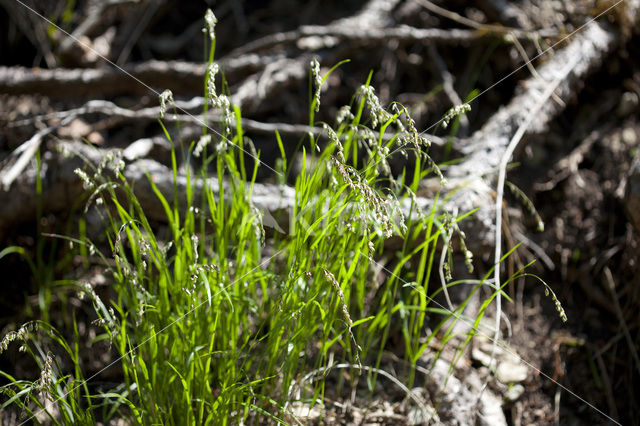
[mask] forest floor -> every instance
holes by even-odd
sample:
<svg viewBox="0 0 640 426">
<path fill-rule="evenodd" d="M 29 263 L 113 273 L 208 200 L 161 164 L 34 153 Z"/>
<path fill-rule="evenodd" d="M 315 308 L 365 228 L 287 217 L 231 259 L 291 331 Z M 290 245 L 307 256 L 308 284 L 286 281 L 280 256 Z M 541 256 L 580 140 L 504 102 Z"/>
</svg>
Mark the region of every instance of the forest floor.
<svg viewBox="0 0 640 426">
<path fill-rule="evenodd" d="M 522 377 L 503 379 L 486 367 L 490 341 L 477 336 L 460 359 L 454 360 L 459 337 L 442 346 L 436 342 L 418 363 L 424 371 L 444 380 L 448 374 L 434 367 L 433 354 L 444 346 L 440 358 L 455 365 L 448 385 L 452 394 L 478 396 L 484 381 L 509 425 L 640 423 L 637 415 L 640 384 L 640 319 L 640 211 L 636 211 L 640 181 L 640 135 L 640 18 L 634 2 L 602 2 L 527 0 L 432 1 L 412 0 L 332 1 L 216 1 L 216 60 L 222 66 L 233 103 L 241 107 L 247 133 L 269 167 L 276 167 L 279 152 L 273 134 L 278 129 L 291 159 L 308 131 L 309 63 L 316 56 L 323 72 L 347 58 L 326 82 L 317 119 L 331 121 L 371 73 L 371 83 L 384 106 L 399 100 L 411 113 L 418 129 L 434 139 L 431 156 L 448 177 L 477 152 L 471 145 L 488 133 L 499 112 L 535 84 L 537 71 L 582 32 L 582 26 L 593 19 L 612 40 L 570 82 L 547 99 L 550 110 L 526 130 L 510 161 L 506 179 L 518 189 L 505 192 L 501 227 L 503 252 L 521 244 L 502 266 L 506 278 L 535 259 L 528 272 L 541 278 L 554 291 L 569 319 L 564 323 L 538 280 L 524 277 L 508 284 L 504 291 L 513 301 L 503 303 L 502 339 L 517 357 L 504 351 L 496 356 L 515 373 L 522 364 L 528 368 Z M 50 262 L 46 273 L 55 279 L 71 279 L 83 262 L 67 255 L 65 243 L 39 242 L 43 233 L 76 235 L 81 208 L 72 209 L 69 203 L 82 194 L 82 184 L 70 183 L 62 172 L 49 178 L 53 194 L 39 204 L 28 190 L 35 180 L 35 159 L 6 185 L 5 180 L 17 157 L 15 150 L 39 131 L 46 130 L 40 146 L 43 163 L 70 167 L 56 150 L 57 143 L 84 140 L 101 149 L 129 147 L 133 141 L 151 140 L 133 156 L 170 165 L 169 149 L 156 119 L 157 96 L 100 59 L 98 52 L 158 91 L 170 88 L 177 102 L 203 96 L 204 65 L 202 28 L 206 2 L 106 2 L 96 22 L 94 1 L 63 14 L 65 1 L 54 1 L 41 12 L 92 48 L 65 43 L 65 35 L 47 30 L 51 27 L 19 3 L 0 1 L 0 174 L 3 184 L 0 211 L 0 248 L 22 246 L 35 261 Z M 293 405 L 293 413 L 305 422 L 335 424 L 418 424 L 422 421 L 404 390 L 382 377 L 373 393 L 341 389 L 347 372 L 335 369 L 328 377 L 322 406 Z M 17 256 L 0 257 L 0 331 L 3 335 L 31 318 L 54 318 L 74 305 L 89 317 L 79 301 L 44 300 L 27 264 Z M 478 275 L 488 272 L 493 264 L 494 231 L 481 216 L 465 229 Z M 391 337 L 379 368 L 403 378 L 407 375 L 400 335 Z M 11 351 L 0 355 L 0 370 L 32 377 L 39 369 Z M 480 210 L 495 219 L 496 168 L 481 179 L 489 187 Z M 434 127 L 450 108 L 472 98 L 470 111 L 448 128 Z M 442 424 L 455 424 L 455 397 L 435 409 Z M 186 139 L 198 137 L 200 127 L 192 121 L 170 131 Z M 87 353 L 87 371 L 98 371 L 112 357 Z M 261 167 L 257 179 L 266 186 L 276 181 L 268 169 Z M 455 259 L 453 275 L 468 276 L 462 259 Z M 521 123 L 503 125 L 507 142 Z M 0 424 L 15 421 L 9 410 L 0 410 Z M 85 113 L 77 113 L 98 99 L 106 102 Z M 427 184 L 418 195 L 427 199 L 433 193 Z M 77 112 L 73 119 L 56 128 L 71 110 Z M 426 389 L 432 397 L 443 389 Z M 545 230 L 536 230 L 539 217 Z"/>
</svg>

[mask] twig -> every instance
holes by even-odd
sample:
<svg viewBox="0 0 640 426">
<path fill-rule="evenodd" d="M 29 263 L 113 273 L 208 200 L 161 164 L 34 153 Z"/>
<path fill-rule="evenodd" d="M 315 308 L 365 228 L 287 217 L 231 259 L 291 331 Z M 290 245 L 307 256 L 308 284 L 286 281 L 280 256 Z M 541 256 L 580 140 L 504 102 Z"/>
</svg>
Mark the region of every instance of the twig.
<svg viewBox="0 0 640 426">
<path fill-rule="evenodd" d="M 91 100 L 81 107 L 69 110 L 36 116 L 9 123 L 7 127 L 19 127 L 31 125 L 35 120 L 45 120 L 62 119 L 70 116 L 77 117 L 85 115 L 98 113 L 110 117 L 128 120 L 157 120 L 160 112 L 160 107 L 151 107 L 135 110 L 123 108 L 109 101 L 99 100 Z M 300 137 L 312 133 L 316 136 L 322 136 L 324 132 L 323 128 L 315 126 L 311 127 L 307 124 L 268 123 L 242 118 L 242 126 L 244 130 L 264 134 L 273 134 L 277 131 L 284 136 L 293 136 Z M 185 114 L 171 114 L 167 113 L 162 121 L 168 122 L 191 123 L 201 126 L 201 118 Z M 201 109 L 204 105 L 205 99 L 201 97 L 195 97 L 187 101 L 175 100 L 176 108 L 186 111 Z M 218 113 L 212 110 L 207 114 L 207 122 L 220 123 L 222 120 Z M 438 137 L 429 137 L 433 144 L 437 146 L 442 146 L 447 142 L 443 139 Z M 382 140 L 389 140 L 394 135 L 384 134 Z M 379 133 L 374 132 L 375 137 L 379 137 Z M 235 119 L 232 119 L 232 124 L 235 125 Z M 64 124 L 58 124 L 56 128 L 60 127 Z"/>
<path fill-rule="evenodd" d="M 517 230 L 513 230 L 513 235 L 526 247 L 533 251 L 538 257 L 545 265 L 550 271 L 555 271 L 555 265 L 551 259 L 546 253 L 545 250 L 532 240 Z"/>
<path fill-rule="evenodd" d="M 496 292 L 496 328 L 492 346 L 491 359 L 494 359 L 500 332 L 500 321 L 502 309 L 502 293 L 500 277 L 500 262 L 502 255 L 501 247 L 502 235 L 502 205 L 507 166 L 515 149 L 534 119 L 550 96 L 576 65 L 578 61 L 574 60 L 568 64 L 560 75 L 552 82 L 548 84 L 545 90 L 540 97 L 536 105 L 528 111 L 528 119 L 521 124 L 511 139 L 500 161 L 498 180 L 496 191 L 495 214 L 495 226 L 494 277 L 494 288 Z M 482 389 L 484 390 L 488 381 L 488 377 Z"/>
<path fill-rule="evenodd" d="M 520 28 L 530 28 L 532 25 L 525 13 L 519 9 L 517 5 L 507 0 L 480 0 L 480 5 L 488 16 L 495 16 L 495 18 L 505 25 L 516 26 Z"/>
<path fill-rule="evenodd" d="M 562 109 L 558 104 L 551 102 L 543 105 L 536 114 L 531 114 L 531 105 L 536 103 L 547 84 L 540 80 L 532 77 L 522 82 L 525 90 L 513 97 L 509 104 L 501 108 L 486 122 L 484 126 L 470 137 L 461 141 L 457 147 L 466 158 L 463 163 L 447 168 L 445 175 L 452 188 L 463 182 L 473 181 L 473 184 L 460 189 L 449 198 L 450 204 L 457 205 L 462 212 L 480 207 L 474 215 L 474 221 L 477 226 L 468 232 L 479 234 L 478 238 L 487 243 L 485 249 L 493 248 L 495 232 L 494 208 L 487 208 L 486 205 L 494 205 L 491 201 L 491 190 L 486 181 L 486 176 L 493 176 L 514 133 L 524 121 L 531 121 L 527 129 L 529 133 L 546 131 L 550 122 Z M 614 48 L 621 39 L 618 34 L 606 31 L 603 26 L 594 21 L 573 38 L 571 42 L 562 49 L 557 51 L 547 62 L 538 68 L 538 72 L 545 81 L 552 81 L 560 74 L 565 79 L 560 82 L 556 92 L 563 98 L 573 96 L 586 76 L 594 67 L 599 65 L 607 52 Z M 566 63 L 575 63 L 575 67 L 566 74 Z"/>
<path fill-rule="evenodd" d="M 384 370 L 378 368 L 355 364 L 343 363 L 319 368 L 308 373 L 298 382 L 294 382 L 290 387 L 287 394 L 288 398 L 285 404 L 285 411 L 290 403 L 294 390 L 299 390 L 303 383 L 307 381 L 313 382 L 315 376 L 321 375 L 324 377 L 331 369 L 350 369 L 361 370 L 378 374 L 388 379 L 404 392 L 408 398 L 412 399 L 423 412 L 426 418 L 431 418 L 431 414 L 430 411 L 423 400 L 416 395 L 413 391 L 408 388 L 394 376 Z"/>
<path fill-rule="evenodd" d="M 10 17 L 10 21 L 16 23 L 26 37 L 39 51 L 48 67 L 52 68 L 56 67 L 57 63 L 51 47 L 51 43 L 48 39 L 46 28 L 40 20 L 33 19 L 32 15 L 24 12 L 17 4 L 14 0 L 0 0 L 0 2 L 4 7 Z M 40 59 L 33 65 L 38 65 Z M 50 8 L 51 3 L 46 5 Z"/>
<path fill-rule="evenodd" d="M 428 49 L 429 53 L 442 77 L 444 91 L 452 104 L 452 107 L 463 104 L 462 100 L 454 88 L 454 77 L 449 71 L 444 61 L 433 44 L 429 44 Z M 458 116 L 462 127 L 461 131 L 465 137 L 469 127 L 469 122 L 468 117 L 464 114 Z"/>
<path fill-rule="evenodd" d="M 147 89 L 131 78 L 124 78 L 122 72 L 114 68 L 94 69 L 35 69 L 16 66 L 8 67 L 2 66 L 0 70 L 0 92 L 10 94 L 37 93 L 50 96 L 75 97 L 106 95 L 114 95 L 122 93 L 135 94 L 146 93 Z M 184 91 L 190 93 L 201 93 L 206 69 L 205 65 L 180 61 L 158 61 L 153 60 L 124 68 L 125 71 L 152 87 L 171 88 L 176 94 Z"/>
<path fill-rule="evenodd" d="M 148 2 L 145 9 L 141 12 L 142 16 L 136 15 L 131 16 L 127 25 L 130 29 L 130 33 L 126 34 L 126 42 L 122 48 L 115 64 L 122 66 L 125 63 L 131 52 L 131 51 L 148 25 L 152 18 L 163 4 L 165 0 L 156 0 L 152 2 Z M 68 38 L 65 40 L 72 40 L 74 39 Z"/>
<path fill-rule="evenodd" d="M 639 376 L 640 374 L 640 360 L 633 340 L 630 334 L 621 308 L 618 299 L 615 289 L 616 286 L 611 272 L 607 265 L 603 267 L 604 273 L 607 282 L 607 286 L 611 293 L 613 300 L 616 313 L 628 345 L 636 365 Z"/>
<path fill-rule="evenodd" d="M 526 65 L 533 77 L 540 79 L 542 79 L 533 65 L 532 62 L 526 52 L 526 51 L 518 39 L 511 32 L 506 36 L 513 42 L 521 57 L 525 62 Z M 553 93 L 552 96 L 553 100 L 558 103 L 560 107 L 566 107 L 566 104 L 562 100 L 557 94 Z"/>
<path fill-rule="evenodd" d="M 546 29 L 535 31 L 527 31 L 517 28 L 506 27 L 499 25 L 489 25 L 480 23 L 467 18 L 456 13 L 448 10 L 437 5 L 428 0 L 412 0 L 414 1 L 433 13 L 437 14 L 460 24 L 479 30 L 481 30 L 498 35 L 505 35 L 511 33 L 516 37 L 529 39 L 533 38 L 548 37 L 555 37 L 560 33 L 556 30 Z"/>
<path fill-rule="evenodd" d="M 608 311 L 615 314 L 615 310 L 606 294 L 597 286 L 593 284 L 594 269 L 589 265 L 584 265 L 578 269 L 578 282 L 581 288 L 589 299 Z"/>
<path fill-rule="evenodd" d="M 59 123 L 55 125 L 47 127 L 39 131 L 35 134 L 27 141 L 22 144 L 11 153 L 10 157 L 0 170 L 0 180 L 3 191 L 8 191 L 15 180 L 24 170 L 33 157 L 40 146 L 43 138 L 57 129 L 71 122 L 77 116 L 73 115 L 69 115 Z M 19 156 L 14 163 L 12 159 Z"/>
<path fill-rule="evenodd" d="M 554 407 L 553 412 L 554 426 L 559 426 L 560 422 L 560 407 L 561 393 L 561 389 L 557 387 L 554 397 Z"/>
<path fill-rule="evenodd" d="M 576 173 L 586 154 L 590 152 L 593 145 L 602 138 L 603 133 L 611 126 L 607 125 L 605 129 L 600 128 L 593 131 L 581 142 L 579 146 L 572 150 L 570 154 L 558 161 L 554 167 L 552 172 L 553 174 L 549 181 L 542 183 L 534 184 L 534 190 L 539 191 L 548 191 L 554 188 L 557 184 L 571 175 Z"/>
<path fill-rule="evenodd" d="M 323 26 L 302 26 L 297 30 L 272 34 L 246 44 L 240 48 L 234 50 L 230 55 L 232 57 L 241 55 L 251 52 L 259 51 L 282 44 L 291 43 L 296 43 L 303 46 L 305 42 L 297 43 L 300 39 L 310 36 L 331 36 L 333 31 L 339 30 L 343 33 L 345 28 L 348 29 L 347 33 L 355 33 L 365 28 L 382 28 L 387 27 L 392 9 L 398 4 L 400 0 L 369 0 L 362 9 L 352 16 L 335 20 L 328 24 Z"/>
<path fill-rule="evenodd" d="M 88 14 L 82 22 L 75 29 L 72 34 L 73 37 L 66 37 L 62 39 L 58 52 L 60 55 L 69 55 L 73 48 L 77 46 L 74 39 L 79 39 L 91 31 L 97 26 L 103 23 L 106 11 L 112 7 L 135 2 L 135 0 L 105 0 L 107 1 L 96 2 L 88 8 Z"/>
<path fill-rule="evenodd" d="M 607 401 L 611 415 L 615 418 L 619 418 L 619 416 L 613 394 L 612 386 L 606 366 L 602 358 L 600 351 L 593 349 L 590 351 L 593 352 L 596 359 L 600 372 L 603 384 L 605 388 L 605 393 Z"/>
</svg>

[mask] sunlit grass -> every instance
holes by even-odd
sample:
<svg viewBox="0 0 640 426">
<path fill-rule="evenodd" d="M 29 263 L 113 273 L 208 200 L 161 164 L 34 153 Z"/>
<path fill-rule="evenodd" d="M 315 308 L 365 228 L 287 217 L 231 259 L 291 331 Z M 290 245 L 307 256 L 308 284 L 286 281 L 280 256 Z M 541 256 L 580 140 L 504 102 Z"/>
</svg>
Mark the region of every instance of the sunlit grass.
<svg viewBox="0 0 640 426">
<path fill-rule="evenodd" d="M 120 418 L 139 424 L 219 424 L 266 421 L 283 422 L 296 421 L 288 408 L 294 399 L 321 401 L 327 384 L 322 376 L 304 384 L 304 378 L 337 365 L 353 368 L 352 378 L 365 374 L 371 392 L 392 332 L 401 336 L 403 357 L 415 366 L 438 332 L 444 344 L 453 336 L 453 324 L 463 317 L 468 299 L 452 312 L 433 302 L 432 296 L 456 284 L 448 277 L 443 287 L 429 288 L 438 267 L 439 249 L 449 253 L 444 264 L 450 266 L 452 236 L 459 231 L 456 218 L 439 210 L 437 198 L 430 211 L 420 211 L 414 202 L 419 181 L 432 172 L 443 178 L 429 152 L 430 141 L 418 133 L 408 111 L 399 104 L 382 107 L 369 78 L 331 124 L 316 122 L 315 115 L 320 107 L 320 88 L 335 67 L 322 76 L 318 62 L 311 63 L 309 122 L 325 128 L 322 138 L 309 135 L 303 142 L 301 171 L 295 178 L 295 201 L 281 232 L 271 230 L 267 239 L 261 211 L 252 204 L 252 193 L 260 161 L 250 167 L 244 162 L 247 152 L 258 159 L 260 155 L 243 133 L 240 110 L 232 105 L 227 94 L 216 91 L 215 36 L 210 32 L 205 93 L 211 107 L 220 109 L 224 120 L 216 133 L 203 128 L 203 136 L 186 147 L 174 142 L 160 120 L 172 147 L 172 179 L 186 178 L 187 194 L 162 194 L 148 175 L 151 187 L 165 211 L 170 238 L 165 238 L 150 222 L 121 171 L 124 165 L 115 152 L 97 167 L 77 171 L 90 193 L 89 203 L 96 204 L 107 226 L 108 251 L 102 252 L 85 237 L 73 240 L 83 258 L 96 251 L 112 278 L 115 298 L 103 301 L 87 283 L 77 282 L 70 284 L 90 300 L 99 318 L 95 323 L 103 332 L 94 342 L 109 342 L 121 368 L 122 383 L 98 392 L 87 385 L 79 356 L 77 323 L 74 318 L 74 344 L 70 344 L 46 322 L 31 323 L 3 340 L 3 347 L 18 340 L 44 373 L 35 381 L 20 380 L 2 372 L 11 383 L 1 388 L 7 397 L 2 408 L 15 404 L 32 420 L 60 424 L 88 424 Z M 413 165 L 392 176 L 388 162 L 389 153 L 413 157 Z M 273 136 L 282 154 L 277 170 L 285 176 L 291 173 L 292 161 L 286 157 L 282 139 L 277 134 Z M 73 371 L 65 372 L 46 345 L 59 346 Z M 402 247 L 389 254 L 384 242 L 391 237 L 402 239 Z M 380 279 L 379 258 L 390 254 L 392 260 Z M 163 112 L 171 108 L 171 93 L 165 92 L 161 98 Z M 473 287 L 472 295 L 485 284 L 490 272 Z M 489 298 L 476 318 L 476 327 L 493 297 Z M 186 159 L 183 176 L 177 159 Z M 303 382 L 302 395 L 291 391 Z M 195 167 L 192 157 L 199 157 L 201 166 Z M 448 120 L 467 109 L 451 112 Z M 411 373 L 407 385 L 410 389 L 414 378 Z M 186 206 L 178 205 L 184 195 Z"/>
</svg>

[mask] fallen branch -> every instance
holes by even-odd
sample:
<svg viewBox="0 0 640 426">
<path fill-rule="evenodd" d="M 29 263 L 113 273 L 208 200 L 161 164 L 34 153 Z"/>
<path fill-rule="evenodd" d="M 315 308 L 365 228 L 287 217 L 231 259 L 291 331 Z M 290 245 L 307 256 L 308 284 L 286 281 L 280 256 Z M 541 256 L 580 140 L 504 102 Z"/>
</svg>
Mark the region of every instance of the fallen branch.
<svg viewBox="0 0 640 426">
<path fill-rule="evenodd" d="M 450 195 L 450 200 L 441 206 L 450 212 L 455 205 L 463 212 L 478 208 L 472 219 L 463 224 L 465 231 L 476 234 L 474 240 L 480 246 L 472 248 L 486 253 L 493 246 L 494 224 L 491 182 L 510 141 L 517 129 L 531 114 L 531 109 L 548 85 L 547 81 L 561 79 L 556 92 L 562 98 L 573 96 L 590 70 L 598 66 L 605 55 L 615 47 L 619 37 L 616 33 L 607 31 L 599 23 L 593 23 L 576 35 L 567 46 L 552 56 L 538 71 L 543 80 L 531 78 L 522 83 L 525 89 L 513 98 L 509 104 L 502 108 L 478 131 L 469 138 L 460 140 L 456 145 L 466 157 L 465 162 L 445 168 L 445 175 L 450 183 L 449 189 L 458 189 Z M 14 190 L 0 193 L 0 223 L 8 225 L 29 216 L 35 209 L 35 197 L 32 193 L 33 183 L 28 180 L 28 175 L 23 175 L 16 184 L 19 197 Z M 42 205 L 46 212 L 68 207 L 66 202 L 58 202 L 60 193 L 77 195 L 81 193 L 78 182 L 72 185 L 70 181 L 78 181 L 72 174 L 74 168 L 82 165 L 76 162 L 73 166 L 63 164 L 66 160 L 59 158 L 53 153 L 48 153 L 53 157 L 48 160 L 58 164 L 50 169 L 60 169 L 47 179 L 52 188 L 58 188 L 52 196 L 47 195 Z M 561 105 L 547 101 L 533 119 L 527 132 L 543 132 L 548 124 L 561 110 Z M 112 108 L 110 104 L 98 103 L 92 106 L 108 106 L 115 112 L 132 116 L 146 115 L 156 117 L 156 108 L 148 109 L 142 113 Z M 424 189 L 417 203 L 427 211 L 432 206 L 433 192 Z M 243 121 L 243 125 L 268 132 L 276 130 L 265 123 Z M 269 194 L 267 198 L 285 196 L 268 185 L 264 185 L 264 193 Z M 292 132 L 309 131 L 309 127 L 281 127 Z M 141 177 L 134 166 L 128 174 Z M 291 205 L 292 200 L 282 199 L 283 205 Z M 156 168 L 155 176 L 161 176 L 160 168 Z M 185 122 L 190 122 L 187 116 L 181 116 Z M 573 63 L 571 69 L 567 68 L 567 63 Z"/>
<path fill-rule="evenodd" d="M 45 212 L 68 210 L 85 192 L 82 182 L 74 172 L 78 168 L 83 169 L 87 162 L 94 165 L 100 164 L 106 152 L 79 142 L 59 142 L 56 149 L 46 152 L 42 160 L 42 192 L 40 201 Z M 173 199 L 174 184 L 171 169 L 153 160 L 141 159 L 126 165 L 122 173 L 132 187 L 137 198 L 148 218 L 159 221 L 167 221 L 166 213 L 151 187 L 147 175 L 151 177 L 159 190 L 168 199 Z M 6 226 L 35 219 L 36 206 L 38 202 L 38 196 L 34 190 L 36 177 L 34 173 L 25 173 L 18 176 L 13 183 L 10 191 L 0 191 L 0 233 L 6 231 Z M 254 183 L 251 202 L 260 210 L 275 215 L 291 209 L 294 201 L 294 189 L 286 186 Z M 180 208 L 186 209 L 187 178 L 179 174 L 176 184 Z M 199 199 L 203 187 L 202 182 L 196 182 L 193 189 L 194 199 Z M 217 191 L 218 183 L 217 178 L 209 178 L 209 187 Z"/>
<path fill-rule="evenodd" d="M 611 30 L 607 30 L 601 23 L 593 22 L 571 38 L 568 44 L 562 49 L 557 51 L 542 65 L 538 67 L 538 73 L 541 78 L 532 77 L 522 82 L 523 90 L 518 94 L 505 106 L 501 108 L 487 121 L 483 127 L 466 140 L 461 140 L 458 147 L 465 157 L 465 161 L 446 170 L 446 176 L 452 188 L 463 187 L 451 197 L 452 205 L 458 205 L 461 211 L 468 211 L 477 208 L 473 221 L 480 226 L 473 227 L 473 232 L 481 232 L 475 237 L 487 242 L 488 247 L 493 247 L 495 230 L 491 183 L 510 142 L 518 128 L 526 121 L 532 120 L 527 129 L 527 134 L 543 133 L 547 129 L 549 124 L 562 110 L 564 105 L 553 102 L 545 102 L 538 111 L 534 111 L 534 107 L 552 80 L 561 79 L 554 93 L 564 100 L 574 97 L 581 87 L 586 76 L 601 64 L 604 57 L 616 47 L 621 39 L 621 35 Z"/>
<path fill-rule="evenodd" d="M 141 120 L 156 121 L 160 115 L 161 106 L 144 108 L 136 110 L 121 107 L 110 101 L 98 100 L 93 100 L 78 108 L 40 115 L 8 123 L 7 128 L 29 126 L 37 122 L 56 120 L 64 120 L 64 124 L 55 124 L 44 133 L 48 134 L 67 123 L 73 119 L 91 114 L 101 114 L 111 118 L 135 121 Z M 307 124 L 271 123 L 261 122 L 242 117 L 242 127 L 245 132 L 273 135 L 277 132 L 283 136 L 302 137 L 311 133 L 316 137 L 323 136 L 324 132 L 323 127 L 312 127 Z M 195 97 L 187 101 L 175 101 L 176 108 L 185 113 L 181 114 L 167 113 L 163 118 L 163 122 L 172 123 L 189 124 L 199 126 L 203 126 L 203 120 L 199 111 L 203 109 L 205 102 L 204 97 Z M 218 125 L 223 122 L 220 114 L 213 110 L 209 110 L 206 121 L 209 126 L 214 124 Z M 429 138 L 433 145 L 444 146 L 447 140 L 434 136 Z M 389 140 L 393 135 L 385 134 L 382 140 Z M 12 155 L 20 153 L 23 148 L 15 150 Z M 231 125 L 235 126 L 235 119 L 231 118 Z M 377 132 L 373 132 L 376 138 L 380 136 Z"/>
</svg>

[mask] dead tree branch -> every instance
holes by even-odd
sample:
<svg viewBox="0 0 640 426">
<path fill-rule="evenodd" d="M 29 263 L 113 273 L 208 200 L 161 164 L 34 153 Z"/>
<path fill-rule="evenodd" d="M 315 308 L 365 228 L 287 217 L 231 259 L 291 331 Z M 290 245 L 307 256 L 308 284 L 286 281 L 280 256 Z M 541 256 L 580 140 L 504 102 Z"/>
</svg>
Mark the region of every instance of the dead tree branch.
<svg viewBox="0 0 640 426">
<path fill-rule="evenodd" d="M 565 47 L 558 51 L 545 63 L 537 69 L 541 79 L 533 77 L 522 82 L 523 90 L 512 99 L 509 104 L 499 109 L 483 127 L 466 140 L 461 141 L 459 148 L 466 158 L 464 162 L 447 169 L 446 175 L 453 187 L 463 187 L 454 194 L 451 201 L 463 211 L 468 211 L 478 207 L 475 221 L 482 226 L 474 229 L 482 233 L 481 239 L 492 245 L 494 232 L 491 183 L 509 143 L 516 131 L 528 118 L 535 104 L 551 81 L 562 78 L 555 92 L 562 99 L 568 99 L 578 92 L 584 79 L 591 71 L 599 66 L 606 55 L 616 47 L 621 38 L 616 32 L 607 29 L 601 24 L 594 22 L 573 37 Z M 563 105 L 553 102 L 547 102 L 537 112 L 528 129 L 527 134 L 544 132 L 551 120 L 561 112 Z"/>
<path fill-rule="evenodd" d="M 451 209 L 455 204 L 462 212 L 479 208 L 466 228 L 479 234 L 474 240 L 490 248 L 493 244 L 492 181 L 509 143 L 516 131 L 529 116 L 532 109 L 551 80 L 561 80 L 555 94 L 564 100 L 576 94 L 586 74 L 600 65 L 606 54 L 616 47 L 621 38 L 620 34 L 599 23 L 592 23 L 570 39 L 568 44 L 538 68 L 539 78 L 530 78 L 522 83 L 522 90 L 511 101 L 492 116 L 481 129 L 468 138 L 460 140 L 456 145 L 466 158 L 464 162 L 449 167 L 444 171 L 452 189 L 457 189 L 441 207 Z M 136 81 L 122 78 L 115 70 L 31 70 L 0 67 L 0 90 L 10 93 L 36 92 L 83 95 L 96 94 L 104 90 L 112 94 L 119 91 L 134 92 L 139 89 Z M 306 78 L 307 57 L 303 55 L 293 60 L 283 56 L 272 69 L 259 55 L 246 55 L 239 59 L 222 60 L 228 70 L 255 70 L 264 67 L 264 74 L 258 72 L 242 84 L 235 100 L 241 104 L 250 102 L 252 95 L 267 96 L 293 80 Z M 129 68 L 133 75 L 155 87 L 182 87 L 199 92 L 204 74 L 204 66 L 180 62 L 149 62 Z M 76 196 L 82 192 L 72 171 L 79 163 L 72 163 L 50 151 L 44 158 L 53 174 L 47 178 L 54 195 L 44 197 L 43 204 L 44 210 L 53 211 L 68 204 L 59 202 L 61 193 Z M 33 196 L 24 188 L 32 189 L 30 174 L 26 173 L 14 179 L 10 198 L 8 192 L 0 193 L 0 220 L 7 225 L 23 218 L 34 204 Z M 79 115 L 96 112 L 128 119 L 156 119 L 158 112 L 157 107 L 134 111 L 125 109 L 105 101 L 93 101 L 70 113 Z M 277 131 L 298 135 L 311 130 L 315 133 L 320 131 L 303 125 L 271 124 L 243 119 L 243 125 L 247 130 L 266 133 Z M 563 104 L 548 102 L 540 108 L 528 129 L 528 133 L 543 132 L 551 121 L 563 108 Z M 380 6 L 375 19 L 383 19 L 393 2 L 376 1 L 369 4 Z M 290 190 L 275 189 L 264 184 L 264 192 L 269 194 L 268 198 L 286 197 Z M 137 163 L 128 164 L 126 175 L 139 180 L 144 174 Z M 426 210 L 430 208 L 433 194 L 423 188 L 428 195 L 419 199 L 419 205 Z M 383 28 L 386 38 L 390 31 L 398 31 L 397 36 L 413 33 L 411 28 Z M 155 176 L 160 176 L 160 164 L 146 162 L 146 167 L 156 170 Z M 185 107 L 198 107 L 203 100 L 195 97 Z M 194 122 L 192 117 L 181 113 L 176 119 L 185 122 Z M 378 37 L 365 29 L 363 38 L 368 40 Z M 283 199 L 277 202 L 289 206 L 293 200 Z M 267 42 L 260 46 L 249 46 L 249 50 L 266 47 Z M 261 80 L 260 75 L 270 76 Z"/>
</svg>

